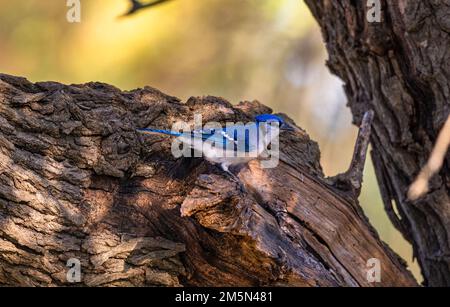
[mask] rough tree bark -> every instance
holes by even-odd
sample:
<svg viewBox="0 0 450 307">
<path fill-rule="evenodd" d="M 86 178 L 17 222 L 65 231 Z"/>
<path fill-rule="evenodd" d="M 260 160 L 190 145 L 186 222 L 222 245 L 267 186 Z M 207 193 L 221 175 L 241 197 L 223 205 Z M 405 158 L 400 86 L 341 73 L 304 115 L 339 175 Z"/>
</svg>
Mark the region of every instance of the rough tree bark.
<svg viewBox="0 0 450 307">
<path fill-rule="evenodd" d="M 392 222 L 413 245 L 414 251 L 422 270 L 426 286 L 450 286 L 450 206 L 449 195 L 450 179 L 449 165 L 450 159 L 448 153 L 443 167 L 438 175 L 434 176 L 430 184 L 430 192 L 420 200 L 413 202 L 407 201 L 406 192 L 431 152 L 435 140 L 449 113 L 450 89 L 450 1 L 417 0 L 380 1 L 382 5 L 382 22 L 372 23 L 367 22 L 368 1 L 340 0 L 305 0 L 321 27 L 329 55 L 328 65 L 333 72 L 344 80 L 348 103 L 353 113 L 355 123 L 359 122 L 363 112 L 372 108 L 376 114 L 371 141 L 373 149 L 371 153 L 386 210 Z"/>
<path fill-rule="evenodd" d="M 213 97 L 191 98 L 185 104 L 150 87 L 126 92 L 105 84 L 95 83 L 68 86 L 53 82 L 31 84 L 26 79 L 0 74 L 0 285 L 70 285 L 66 280 L 67 259 L 76 258 L 81 261 L 82 285 L 170 285 L 231 286 L 274 285 L 310 286 L 409 286 L 417 284 L 402 260 L 383 244 L 364 216 L 355 198 L 327 183 L 320 168 L 318 147 L 302 129 L 281 136 L 281 161 L 276 169 L 262 169 L 259 161 L 254 161 L 237 173 L 247 189 L 242 190 L 218 169 L 201 159 L 184 158 L 174 159 L 170 150 L 171 143 L 166 137 L 138 134 L 135 129 L 148 126 L 169 127 L 177 120 L 192 122 L 194 113 L 201 113 L 204 121 L 249 121 L 255 114 L 271 112 L 258 102 L 243 102 L 235 106 L 222 99 Z M 381 263 L 381 283 L 368 283 L 366 261 L 377 257 Z"/>
</svg>

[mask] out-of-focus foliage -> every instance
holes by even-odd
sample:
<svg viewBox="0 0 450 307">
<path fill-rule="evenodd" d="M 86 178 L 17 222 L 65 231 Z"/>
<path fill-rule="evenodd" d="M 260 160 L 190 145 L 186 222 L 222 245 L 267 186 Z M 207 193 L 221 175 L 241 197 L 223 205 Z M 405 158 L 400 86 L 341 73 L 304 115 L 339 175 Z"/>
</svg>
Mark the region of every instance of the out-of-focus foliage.
<svg viewBox="0 0 450 307">
<path fill-rule="evenodd" d="M 63 0 L 32 0 L 16 1 L 0 0 L 0 72 L 24 76 L 33 81 L 53 80 L 68 83 L 81 83 L 91 81 L 101 81 L 113 84 L 122 89 L 129 89 L 150 85 L 185 100 L 192 95 L 212 95 L 221 96 L 234 103 L 256 99 L 272 107 L 275 112 L 284 112 L 294 119 L 319 143 L 322 153 L 322 165 L 327 176 L 344 171 L 350 162 L 357 129 L 351 125 L 351 116 L 346 106 L 341 81 L 331 75 L 325 67 L 326 55 L 319 30 L 308 10 L 301 0 L 182 0 L 172 1 L 141 11 L 129 17 L 118 18 L 130 8 L 127 0 L 96 1 L 82 0 L 81 23 L 69 23 L 66 19 L 67 8 Z M 384 212 L 372 166 L 369 160 L 367 164 L 361 202 L 370 220 L 384 240 L 409 263 L 415 275 L 420 276 L 417 264 L 412 262 L 412 248 L 392 226 Z"/>
</svg>

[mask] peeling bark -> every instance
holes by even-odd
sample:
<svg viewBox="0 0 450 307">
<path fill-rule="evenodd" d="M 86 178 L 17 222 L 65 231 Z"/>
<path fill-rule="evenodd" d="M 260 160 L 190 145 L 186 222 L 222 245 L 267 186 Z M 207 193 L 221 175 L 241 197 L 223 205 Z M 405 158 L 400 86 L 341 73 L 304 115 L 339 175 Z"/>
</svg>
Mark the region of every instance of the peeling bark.
<svg viewBox="0 0 450 307">
<path fill-rule="evenodd" d="M 450 205 L 449 194 L 450 181 L 449 162 L 449 153 L 440 172 L 431 179 L 429 194 L 414 202 L 408 201 L 406 194 L 409 186 L 427 161 L 439 132 L 449 114 L 450 108 L 450 7 L 448 1 L 414 0 L 382 1 L 382 22 L 372 24 L 366 20 L 367 1 L 337 0 L 305 0 L 321 27 L 329 55 L 328 67 L 344 81 L 349 105 L 353 113 L 355 123 L 359 123 L 363 113 L 372 108 L 376 115 L 371 138 L 372 148 L 372 157 L 386 210 L 393 223 L 412 244 L 425 280 L 425 285 L 436 286 L 450 286 Z"/>
<path fill-rule="evenodd" d="M 194 113 L 201 113 L 204 121 L 250 121 L 255 114 L 271 112 L 258 102 L 243 102 L 235 106 L 220 98 L 212 97 L 192 98 L 184 103 L 151 87 L 123 92 L 109 85 L 98 83 L 68 86 L 53 82 L 31 84 L 26 79 L 0 74 L 0 285 L 42 286 L 55 285 L 71 285 L 66 279 L 68 258 L 76 258 L 81 261 L 82 285 L 94 286 L 133 285 L 245 286 L 268 285 L 312 286 L 412 286 L 415 282 L 402 260 L 383 244 L 362 213 L 357 201 L 327 183 L 320 167 L 318 146 L 302 129 L 281 137 L 281 161 L 276 169 L 262 169 L 259 161 L 253 161 L 237 173 L 247 188 L 243 191 L 217 168 L 198 158 L 173 158 L 170 151 L 171 141 L 165 137 L 139 134 L 135 129 L 148 126 L 169 128 L 177 119 L 192 122 Z M 381 260 L 381 283 L 368 283 L 366 261 L 375 257 Z"/>
</svg>

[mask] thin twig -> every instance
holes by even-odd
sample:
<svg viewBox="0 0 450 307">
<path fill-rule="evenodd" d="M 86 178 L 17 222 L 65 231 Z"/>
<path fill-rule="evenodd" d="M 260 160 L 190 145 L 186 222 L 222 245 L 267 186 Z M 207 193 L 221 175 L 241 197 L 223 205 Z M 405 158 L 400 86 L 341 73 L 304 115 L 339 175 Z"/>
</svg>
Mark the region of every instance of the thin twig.
<svg viewBox="0 0 450 307">
<path fill-rule="evenodd" d="M 142 9 L 152 7 L 162 3 L 170 1 L 171 0 L 156 0 L 152 2 L 147 3 L 143 3 L 139 0 L 130 0 L 131 4 L 131 7 L 128 12 L 127 12 L 122 16 L 128 16 L 134 14 Z"/>
<path fill-rule="evenodd" d="M 432 176 L 440 170 L 443 164 L 444 159 L 450 144 L 450 114 L 440 132 L 435 145 L 432 151 L 429 159 L 426 164 L 422 169 L 416 179 L 411 185 L 408 191 L 408 199 L 412 201 L 416 200 L 428 192 L 429 188 L 429 182 Z"/>
</svg>

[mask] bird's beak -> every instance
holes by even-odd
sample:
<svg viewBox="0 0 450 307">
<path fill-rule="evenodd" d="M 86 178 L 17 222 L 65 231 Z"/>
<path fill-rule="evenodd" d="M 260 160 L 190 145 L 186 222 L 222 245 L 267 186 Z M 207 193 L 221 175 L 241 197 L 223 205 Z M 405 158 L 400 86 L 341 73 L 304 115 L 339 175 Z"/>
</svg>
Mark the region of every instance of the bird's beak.
<svg viewBox="0 0 450 307">
<path fill-rule="evenodd" d="M 294 127 L 290 126 L 292 125 L 284 124 L 282 128 L 281 129 L 281 130 L 288 131 L 295 131 Z"/>
</svg>

